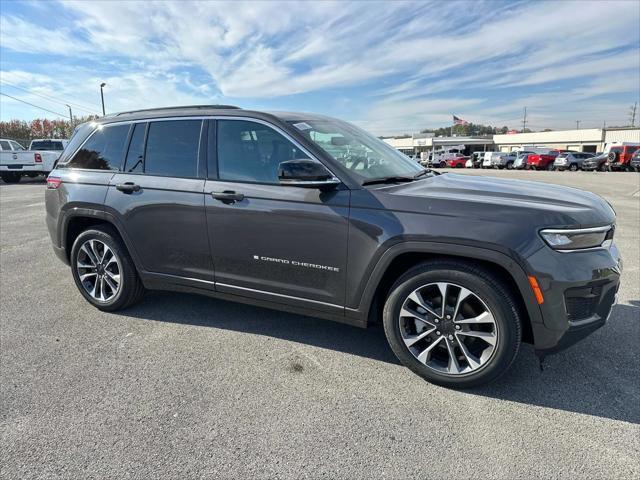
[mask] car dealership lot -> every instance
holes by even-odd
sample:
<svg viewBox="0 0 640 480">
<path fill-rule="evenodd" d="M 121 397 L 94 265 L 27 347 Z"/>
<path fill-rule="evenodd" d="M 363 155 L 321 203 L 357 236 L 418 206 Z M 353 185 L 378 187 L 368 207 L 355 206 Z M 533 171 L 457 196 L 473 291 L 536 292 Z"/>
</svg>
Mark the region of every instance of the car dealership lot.
<svg viewBox="0 0 640 480">
<path fill-rule="evenodd" d="M 638 384 L 640 321 L 639 243 L 640 219 L 640 175 L 628 173 L 497 171 L 459 169 L 456 173 L 546 181 L 591 190 L 610 200 L 618 215 L 617 241 L 625 263 L 619 304 L 605 327 L 567 351 L 548 358 L 542 373 L 531 348 L 524 348 L 510 371 L 499 381 L 485 388 L 461 392 L 432 386 L 399 365 L 388 348 L 381 327 L 362 330 L 345 325 L 185 294 L 150 292 L 143 303 L 118 315 L 100 312 L 86 303 L 76 289 L 68 269 L 54 257 L 44 222 L 43 182 L 0 186 L 0 252 L 2 475 L 8 478 L 45 477 L 321 477 L 458 477 L 634 478 L 640 475 L 640 391 Z"/>
</svg>

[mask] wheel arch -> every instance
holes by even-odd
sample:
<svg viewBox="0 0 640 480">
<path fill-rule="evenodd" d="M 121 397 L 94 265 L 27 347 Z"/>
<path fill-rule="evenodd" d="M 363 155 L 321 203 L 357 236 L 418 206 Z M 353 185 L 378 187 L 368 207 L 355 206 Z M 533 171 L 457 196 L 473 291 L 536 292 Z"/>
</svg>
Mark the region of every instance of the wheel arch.
<svg viewBox="0 0 640 480">
<path fill-rule="evenodd" d="M 397 278 L 417 263 L 432 260 L 443 260 L 462 261 L 481 266 L 503 278 L 518 302 L 523 318 L 523 341 L 534 344 L 534 323 L 542 323 L 541 313 L 529 284 L 527 276 L 522 266 L 509 256 L 500 252 L 484 248 L 460 245 L 424 242 L 408 242 L 390 247 L 381 257 L 373 270 L 362 295 L 359 308 L 355 309 L 370 323 L 378 322 L 390 288 Z"/>
</svg>

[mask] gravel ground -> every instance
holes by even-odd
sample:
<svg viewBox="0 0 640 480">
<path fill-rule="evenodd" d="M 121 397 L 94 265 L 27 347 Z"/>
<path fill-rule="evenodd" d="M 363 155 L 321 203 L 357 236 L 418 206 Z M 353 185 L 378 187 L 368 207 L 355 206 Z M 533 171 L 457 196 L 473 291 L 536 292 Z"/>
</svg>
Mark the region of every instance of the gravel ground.
<svg viewBox="0 0 640 480">
<path fill-rule="evenodd" d="M 542 373 L 530 346 L 523 349 L 511 370 L 495 384 L 464 393 L 433 386 L 400 366 L 387 346 L 381 327 L 363 330 L 326 321 L 185 294 L 149 292 L 141 305 L 119 314 L 102 313 L 87 304 L 76 290 L 68 269 L 53 256 L 43 217 L 43 182 L 0 185 L 1 441 L 1 478 L 363 478 L 638 478 L 640 474 L 640 391 L 638 379 L 640 326 L 640 196 L 640 175 L 627 173 L 464 171 L 458 173 L 523 178 L 575 186 L 599 193 L 611 202 L 619 215 L 617 238 L 625 263 L 620 299 L 608 324 L 579 344 L 548 359 Z"/>
</svg>

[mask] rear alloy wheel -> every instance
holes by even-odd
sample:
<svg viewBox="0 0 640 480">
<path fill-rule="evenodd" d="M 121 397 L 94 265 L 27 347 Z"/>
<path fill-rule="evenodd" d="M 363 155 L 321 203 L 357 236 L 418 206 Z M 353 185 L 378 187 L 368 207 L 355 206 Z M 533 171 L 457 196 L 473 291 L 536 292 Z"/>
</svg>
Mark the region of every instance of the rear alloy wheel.
<svg viewBox="0 0 640 480">
<path fill-rule="evenodd" d="M 70 256 L 73 276 L 78 288 L 87 301 L 99 309 L 107 311 L 113 311 L 125 308 L 138 302 L 144 294 L 144 288 L 138 277 L 134 264 L 117 232 L 114 228 L 108 225 L 102 225 L 83 232 L 75 240 Z"/>
<path fill-rule="evenodd" d="M 427 380 L 444 386 L 462 388 L 475 386 L 486 383 L 496 378 L 509 368 L 517 353 L 521 339 L 521 330 L 518 310 L 510 292 L 493 273 L 462 262 L 436 261 L 418 265 L 401 277 L 392 288 L 384 309 L 384 328 L 391 348 L 402 363 Z"/>
<path fill-rule="evenodd" d="M 506 168 L 509 170 L 512 170 L 514 168 L 514 164 L 513 162 L 509 162 L 506 164 Z"/>
<path fill-rule="evenodd" d="M 574 172 L 578 170 L 578 165 L 576 163 L 572 163 L 569 168 L 570 171 Z"/>
</svg>

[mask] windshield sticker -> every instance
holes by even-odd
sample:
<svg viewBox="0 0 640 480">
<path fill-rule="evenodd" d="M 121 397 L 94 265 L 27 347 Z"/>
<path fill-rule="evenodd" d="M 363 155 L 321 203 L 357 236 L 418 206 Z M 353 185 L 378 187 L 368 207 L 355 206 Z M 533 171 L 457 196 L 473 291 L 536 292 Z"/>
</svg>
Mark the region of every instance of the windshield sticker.
<svg viewBox="0 0 640 480">
<path fill-rule="evenodd" d="M 308 124 L 304 122 L 300 122 L 292 125 L 302 131 L 311 129 L 312 127 Z"/>
</svg>

